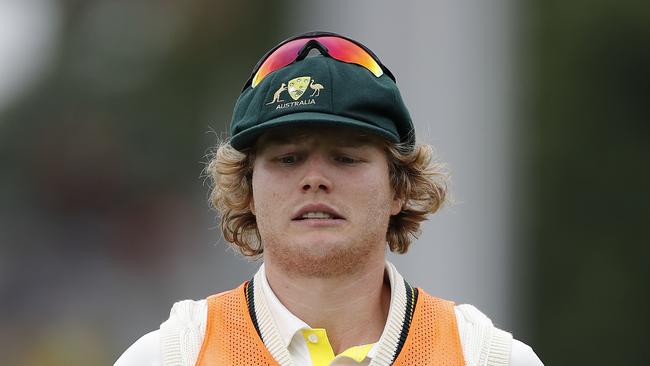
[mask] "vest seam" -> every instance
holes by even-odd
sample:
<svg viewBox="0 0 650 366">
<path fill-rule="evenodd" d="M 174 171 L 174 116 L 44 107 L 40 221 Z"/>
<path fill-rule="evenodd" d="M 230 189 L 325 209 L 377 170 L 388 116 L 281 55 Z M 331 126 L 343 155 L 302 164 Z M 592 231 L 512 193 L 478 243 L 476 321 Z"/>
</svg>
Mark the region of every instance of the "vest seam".
<svg viewBox="0 0 650 366">
<path fill-rule="evenodd" d="M 214 322 L 212 312 L 210 312 L 210 306 L 215 300 L 216 296 L 223 295 L 230 292 L 229 290 L 228 292 L 224 293 L 214 296 L 210 296 L 207 300 L 207 304 L 206 325 L 203 340 L 199 353 L 196 360 L 195 365 L 199 365 L 201 362 L 204 356 L 207 351 L 207 347 L 210 342 L 212 332 L 210 331 Z"/>
</svg>

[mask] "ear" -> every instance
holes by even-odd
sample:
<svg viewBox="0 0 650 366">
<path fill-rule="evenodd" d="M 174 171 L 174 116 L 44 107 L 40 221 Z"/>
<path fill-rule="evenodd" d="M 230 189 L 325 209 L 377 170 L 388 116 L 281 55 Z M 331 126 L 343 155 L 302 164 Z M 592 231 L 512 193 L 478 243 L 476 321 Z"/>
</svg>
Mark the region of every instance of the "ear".
<svg viewBox="0 0 650 366">
<path fill-rule="evenodd" d="M 403 207 L 404 201 L 402 198 L 395 196 L 391 204 L 390 211 L 391 216 L 397 215 L 401 211 Z"/>
</svg>

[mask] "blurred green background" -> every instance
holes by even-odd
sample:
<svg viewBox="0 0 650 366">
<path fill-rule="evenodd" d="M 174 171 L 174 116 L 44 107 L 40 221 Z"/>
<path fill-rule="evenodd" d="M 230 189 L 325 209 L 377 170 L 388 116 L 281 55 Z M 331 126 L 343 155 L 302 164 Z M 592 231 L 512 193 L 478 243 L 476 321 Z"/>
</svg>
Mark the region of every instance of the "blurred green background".
<svg viewBox="0 0 650 366">
<path fill-rule="evenodd" d="M 0 336 L 2 365 L 66 365 L 111 364 L 131 343 L 164 320 L 174 300 L 202 297 L 237 285 L 255 271 L 255 265 L 233 257 L 221 241 L 214 215 L 207 207 L 208 186 L 202 174 L 209 150 L 227 130 L 231 109 L 253 65 L 266 50 L 292 34 L 328 25 L 328 19 L 358 18 L 363 35 L 340 30 L 333 19 L 328 29 L 365 41 L 370 33 L 415 34 L 426 40 L 434 35 L 410 30 L 389 30 L 400 25 L 377 22 L 368 13 L 388 18 L 410 6 L 370 3 L 351 9 L 341 0 L 318 6 L 291 2 L 217 2 L 202 0 L 171 2 L 80 0 L 20 2 L 8 0 L 0 3 L 0 41 L 3 63 L 4 83 L 0 83 Z M 507 124 L 513 162 L 512 187 L 508 230 L 516 239 L 505 255 L 513 282 L 506 285 L 508 315 L 496 317 L 537 352 L 546 365 L 642 364 L 650 360 L 644 329 L 650 324 L 643 306 L 648 301 L 650 189 L 650 6 L 612 1 L 534 1 L 501 1 L 486 5 L 498 14 L 506 8 L 512 49 L 508 78 L 512 80 L 511 119 Z M 366 43 L 381 56 L 385 42 L 399 50 L 414 40 L 388 36 Z M 406 65 L 391 70 L 408 85 L 412 77 Z M 480 2 L 467 1 L 460 10 L 471 12 Z M 452 139 L 441 130 L 431 132 L 438 141 Z M 459 34 L 452 42 L 471 42 L 471 35 Z M 437 45 L 418 43 L 415 48 L 428 49 Z M 444 32 L 435 34 L 438 40 L 451 37 Z M 319 16 L 318 27 L 308 21 Z"/>
<path fill-rule="evenodd" d="M 648 230 L 650 213 L 650 6 L 613 1 L 537 1 L 528 8 L 531 20 L 529 40 L 525 46 L 530 74 L 530 112 L 535 122 L 526 136 L 531 150 L 530 180 L 536 183 L 531 191 L 535 211 L 529 223 L 529 235 L 534 245 L 534 280 L 529 292 L 534 300 L 534 328 L 537 335 L 536 345 L 548 365 L 617 365 L 644 364 L 650 360 L 645 329 L 650 323 L 649 315 L 644 309 L 649 300 L 647 283 L 650 278 L 650 236 Z"/>
</svg>

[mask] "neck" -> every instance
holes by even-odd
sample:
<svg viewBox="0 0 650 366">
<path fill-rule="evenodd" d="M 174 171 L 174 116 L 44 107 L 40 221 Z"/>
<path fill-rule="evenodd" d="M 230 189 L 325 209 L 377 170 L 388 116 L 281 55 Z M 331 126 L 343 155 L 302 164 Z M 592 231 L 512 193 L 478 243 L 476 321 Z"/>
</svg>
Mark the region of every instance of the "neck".
<svg viewBox="0 0 650 366">
<path fill-rule="evenodd" d="M 346 349 L 353 346 L 374 343 L 380 338 L 387 319 L 390 302 L 390 283 L 384 279 L 385 261 L 383 257 L 379 260 L 368 261 L 366 266 L 351 274 L 328 278 L 300 277 L 294 273 L 288 274 L 273 264 L 271 259 L 265 257 L 265 269 L 268 282 L 276 296 L 290 312 L 313 328 L 324 328 L 327 332 L 328 338 L 335 354 L 339 354 Z"/>
</svg>

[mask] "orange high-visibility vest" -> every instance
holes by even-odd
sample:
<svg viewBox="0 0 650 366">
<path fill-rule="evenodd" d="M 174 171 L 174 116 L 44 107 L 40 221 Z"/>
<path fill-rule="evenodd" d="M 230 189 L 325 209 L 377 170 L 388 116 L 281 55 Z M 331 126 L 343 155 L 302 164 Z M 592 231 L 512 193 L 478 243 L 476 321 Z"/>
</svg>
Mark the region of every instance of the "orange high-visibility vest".
<svg viewBox="0 0 650 366">
<path fill-rule="evenodd" d="M 208 297 L 206 332 L 197 361 L 197 366 L 265 366 L 278 365 L 263 343 L 259 331 L 253 305 L 253 291 L 248 287 L 249 281 L 235 289 Z M 403 336 L 392 364 L 398 366 L 417 365 L 464 366 L 464 359 L 457 326 L 453 303 L 432 296 L 419 289 L 414 289 L 413 293 L 415 300 L 410 312 L 411 318 L 406 320 L 407 325 L 403 331 Z"/>
</svg>

